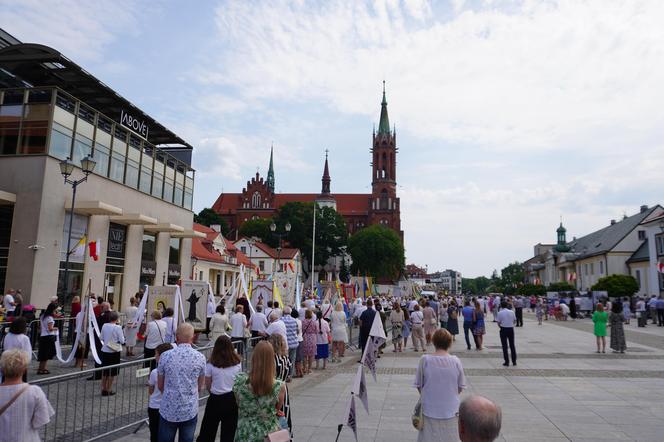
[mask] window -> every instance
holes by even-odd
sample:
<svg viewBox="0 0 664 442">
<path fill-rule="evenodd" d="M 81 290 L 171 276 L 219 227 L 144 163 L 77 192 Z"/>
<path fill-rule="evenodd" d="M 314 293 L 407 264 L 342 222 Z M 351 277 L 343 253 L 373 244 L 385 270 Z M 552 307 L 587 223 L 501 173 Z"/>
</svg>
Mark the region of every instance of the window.
<svg viewBox="0 0 664 442">
<path fill-rule="evenodd" d="M 138 187 L 139 169 L 139 163 L 131 159 L 127 159 L 126 171 L 125 182 L 126 185 L 135 189 Z"/>
<path fill-rule="evenodd" d="M 604 274 L 604 262 L 602 261 L 600 261 L 600 267 L 599 272 L 600 274 Z"/>
<path fill-rule="evenodd" d="M 646 238 L 645 231 L 643 230 L 639 230 L 638 233 L 638 239 L 641 240 L 645 240 Z"/>
<path fill-rule="evenodd" d="M 657 251 L 658 255 L 663 255 L 664 253 L 664 235 L 660 235 L 656 237 L 656 241 Z"/>
<path fill-rule="evenodd" d="M 76 165 L 80 165 L 80 161 L 87 156 L 91 154 L 92 150 L 92 140 L 86 137 L 76 133 L 75 137 L 72 158 L 72 162 Z"/>
<path fill-rule="evenodd" d="M 586 264 L 588 263 L 584 264 L 584 271 L 585 275 L 588 275 L 588 264 Z"/>
<path fill-rule="evenodd" d="M 252 208 L 259 208 L 260 206 L 261 200 L 261 196 L 259 192 L 257 191 L 253 193 L 252 200 Z"/>
<path fill-rule="evenodd" d="M 89 123 L 93 124 L 94 122 L 95 113 L 89 108 L 81 104 L 80 106 L 79 104 L 79 110 L 78 114 L 79 118 Z"/>
<path fill-rule="evenodd" d="M 172 202 L 173 201 L 174 185 L 173 181 L 167 178 L 166 178 L 164 182 L 164 184 L 163 199 L 168 202 Z"/>
<path fill-rule="evenodd" d="M 95 167 L 94 172 L 102 176 L 108 176 L 108 172 L 110 161 L 110 152 L 109 148 L 101 144 L 95 143 L 95 148 L 94 152 L 93 157 L 97 163 Z"/>
<path fill-rule="evenodd" d="M 635 270 L 635 278 L 637 282 L 639 289 L 641 288 L 641 271 L 639 270 Z"/>
<path fill-rule="evenodd" d="M 241 246 L 240 249 L 243 254 L 246 254 L 246 246 Z"/>
<path fill-rule="evenodd" d="M 68 97 L 60 93 L 57 94 L 55 105 L 73 114 L 75 112 L 75 108 L 76 106 L 74 101 Z"/>
<path fill-rule="evenodd" d="M 63 160 L 70 157 L 71 153 L 72 135 L 72 130 L 65 127 L 55 122 L 53 122 L 50 140 L 49 154 L 59 159 Z"/>
<path fill-rule="evenodd" d="M 145 234 L 143 236 L 142 255 L 141 259 L 144 261 L 156 261 L 156 244 L 155 235 Z"/>
<path fill-rule="evenodd" d="M 169 264 L 180 264 L 180 238 L 170 238 L 169 259 Z"/>
<path fill-rule="evenodd" d="M 259 264 L 259 270 L 262 272 L 266 271 L 265 270 L 265 262 L 262 260 L 260 260 L 258 264 Z"/>
</svg>

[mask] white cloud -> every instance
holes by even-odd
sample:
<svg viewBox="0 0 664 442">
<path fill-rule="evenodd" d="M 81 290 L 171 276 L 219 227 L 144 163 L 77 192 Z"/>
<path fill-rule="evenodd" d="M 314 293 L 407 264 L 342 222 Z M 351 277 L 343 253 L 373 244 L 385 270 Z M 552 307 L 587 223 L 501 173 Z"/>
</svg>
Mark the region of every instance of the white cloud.
<svg viewBox="0 0 664 442">
<path fill-rule="evenodd" d="M 38 43 L 51 46 L 76 62 L 104 60 L 106 55 L 104 51 L 105 47 L 116 38 L 116 34 L 121 31 L 126 34 L 135 35 L 137 27 L 137 3 L 127 0 L 99 0 L 84 2 L 73 0 L 57 0 L 45 2 L 38 0 L 0 0 L 0 22 L 5 30 L 20 40 L 27 43 Z"/>
</svg>

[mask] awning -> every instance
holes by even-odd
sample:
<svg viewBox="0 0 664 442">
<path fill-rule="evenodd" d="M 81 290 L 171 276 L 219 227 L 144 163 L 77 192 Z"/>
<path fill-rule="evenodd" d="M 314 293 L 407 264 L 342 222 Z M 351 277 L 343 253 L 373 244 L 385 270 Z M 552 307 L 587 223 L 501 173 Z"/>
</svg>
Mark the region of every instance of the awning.
<svg viewBox="0 0 664 442">
<path fill-rule="evenodd" d="M 85 215 L 122 215 L 123 211 L 122 209 L 97 200 L 90 201 L 76 201 L 74 213 Z M 71 201 L 67 201 L 65 207 L 67 210 L 71 210 Z"/>
<path fill-rule="evenodd" d="M 0 191 L 0 205 L 8 205 L 15 204 L 16 202 L 16 196 L 15 194 L 3 191 Z"/>
<path fill-rule="evenodd" d="M 110 217 L 111 222 L 126 225 L 155 225 L 158 223 L 158 219 L 141 214 L 126 214 L 121 216 L 114 216 Z"/>
<path fill-rule="evenodd" d="M 206 238 L 206 234 L 204 233 L 189 229 L 186 229 L 182 232 L 178 232 L 170 234 L 172 238 Z"/>
<path fill-rule="evenodd" d="M 151 232 L 155 232 L 162 233 L 160 232 L 181 233 L 185 231 L 184 227 L 177 225 L 169 223 L 160 223 L 155 225 L 149 225 L 145 226 L 144 231 Z"/>
</svg>

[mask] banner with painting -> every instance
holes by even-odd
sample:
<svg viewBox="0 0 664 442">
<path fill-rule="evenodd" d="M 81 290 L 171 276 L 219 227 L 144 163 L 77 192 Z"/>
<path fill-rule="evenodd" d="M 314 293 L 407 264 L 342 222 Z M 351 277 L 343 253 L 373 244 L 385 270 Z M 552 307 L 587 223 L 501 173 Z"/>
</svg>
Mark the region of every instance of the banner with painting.
<svg viewBox="0 0 664 442">
<path fill-rule="evenodd" d="M 181 290 L 185 321 L 189 323 L 198 331 L 206 329 L 207 306 L 209 295 L 210 284 L 206 281 L 183 280 L 181 283 Z"/>
<path fill-rule="evenodd" d="M 268 302 L 273 301 L 273 281 L 269 280 L 252 280 L 250 292 L 250 302 L 254 308 L 259 305 L 263 306 L 264 309 Z"/>
</svg>

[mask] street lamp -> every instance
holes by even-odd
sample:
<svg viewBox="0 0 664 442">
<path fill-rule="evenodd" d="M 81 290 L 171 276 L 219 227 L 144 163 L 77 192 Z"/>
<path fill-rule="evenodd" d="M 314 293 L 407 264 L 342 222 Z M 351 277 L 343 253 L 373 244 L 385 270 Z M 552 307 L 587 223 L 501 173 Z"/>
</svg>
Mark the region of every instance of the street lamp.
<svg viewBox="0 0 664 442">
<path fill-rule="evenodd" d="M 59 163 L 61 173 L 64 178 L 64 183 L 72 185 L 72 200 L 69 224 L 69 226 L 64 273 L 64 288 L 62 294 L 62 301 L 61 303 L 63 306 L 69 287 L 68 275 L 69 271 L 69 261 L 71 253 L 71 239 L 77 186 L 83 182 L 87 181 L 89 174 L 92 173 L 96 165 L 96 162 L 90 154 L 81 160 L 81 168 L 84 174 L 84 176 L 78 180 L 73 180 L 69 179 L 74 170 L 74 165 L 70 160 L 70 158 L 63 160 Z"/>
<path fill-rule="evenodd" d="M 281 272 L 280 265 L 280 255 L 282 247 L 282 242 L 284 237 L 287 237 L 291 229 L 291 225 L 288 221 L 284 227 L 286 232 L 280 233 L 276 233 L 277 227 L 274 222 L 269 226 L 273 236 L 277 237 L 279 239 L 279 243 L 277 249 L 278 254 L 277 257 L 277 267 Z"/>
</svg>

